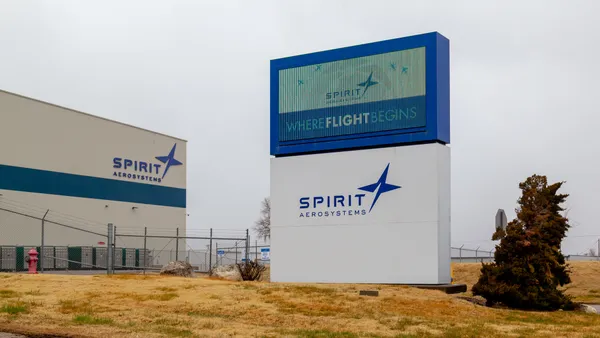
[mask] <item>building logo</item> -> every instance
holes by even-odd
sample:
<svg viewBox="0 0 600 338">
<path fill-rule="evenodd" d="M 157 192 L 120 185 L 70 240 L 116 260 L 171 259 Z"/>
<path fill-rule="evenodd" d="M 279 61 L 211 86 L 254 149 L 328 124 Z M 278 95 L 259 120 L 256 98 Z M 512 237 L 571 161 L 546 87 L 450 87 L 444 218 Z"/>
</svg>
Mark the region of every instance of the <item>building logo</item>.
<svg viewBox="0 0 600 338">
<path fill-rule="evenodd" d="M 171 166 L 175 166 L 182 165 L 182 162 L 179 161 L 174 158 L 176 148 L 176 144 L 174 144 L 174 145 L 169 154 L 170 155 L 164 156 L 157 156 L 156 159 L 165 164 L 166 164 L 166 166 L 163 174 L 161 179 L 165 179 L 164 178 L 168 171 Z"/>
<path fill-rule="evenodd" d="M 176 159 L 175 158 L 176 145 L 175 143 L 168 155 L 164 156 L 157 156 L 154 158 L 163 164 L 117 157 L 113 158 L 113 176 L 131 180 L 161 183 L 164 178 L 171 167 L 184 164 Z M 161 170 L 164 163 L 164 171 Z"/>
<path fill-rule="evenodd" d="M 389 162 L 385 169 L 381 175 L 378 181 L 370 185 L 364 186 L 357 189 L 365 191 L 372 193 L 375 193 L 375 196 L 369 210 L 371 212 L 379 198 L 382 194 L 388 192 L 401 188 L 402 187 L 386 183 L 389 167 Z"/>
<path fill-rule="evenodd" d="M 337 103 L 362 99 L 367 92 L 369 88 L 380 83 L 372 80 L 373 72 L 371 72 L 366 81 L 360 83 L 355 86 L 358 88 L 349 89 L 338 91 L 330 92 L 326 93 L 326 99 L 327 103 Z"/>
<path fill-rule="evenodd" d="M 364 193 L 344 194 L 325 196 L 321 196 L 303 197 L 299 199 L 300 218 L 309 217 L 319 217 L 364 216 L 372 212 L 377 202 L 382 194 L 401 188 L 400 186 L 387 183 L 387 177 L 390 164 L 388 163 L 386 167 L 376 182 L 365 186 L 359 187 L 358 190 L 364 191 L 370 193 L 368 196 Z M 369 199 L 372 199 L 368 210 L 366 209 Z"/>
<path fill-rule="evenodd" d="M 373 73 L 372 71 L 371 73 L 366 81 L 359 84 L 357 85 L 364 88 L 364 90 L 361 96 L 361 97 L 364 96 L 368 89 L 370 87 L 379 83 L 377 82 L 372 81 L 372 77 Z"/>
</svg>

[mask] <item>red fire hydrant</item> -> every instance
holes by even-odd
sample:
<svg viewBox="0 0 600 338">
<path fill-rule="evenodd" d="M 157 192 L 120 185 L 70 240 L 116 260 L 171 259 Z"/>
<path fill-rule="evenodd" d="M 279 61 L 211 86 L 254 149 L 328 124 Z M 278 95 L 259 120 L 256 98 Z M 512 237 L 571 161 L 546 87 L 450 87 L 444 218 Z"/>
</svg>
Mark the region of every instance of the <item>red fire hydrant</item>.
<svg viewBox="0 0 600 338">
<path fill-rule="evenodd" d="M 37 271 L 38 253 L 35 248 L 32 248 L 28 253 L 29 256 L 27 262 L 28 260 L 28 265 L 29 269 L 28 273 L 31 274 L 35 274 L 39 273 Z"/>
</svg>

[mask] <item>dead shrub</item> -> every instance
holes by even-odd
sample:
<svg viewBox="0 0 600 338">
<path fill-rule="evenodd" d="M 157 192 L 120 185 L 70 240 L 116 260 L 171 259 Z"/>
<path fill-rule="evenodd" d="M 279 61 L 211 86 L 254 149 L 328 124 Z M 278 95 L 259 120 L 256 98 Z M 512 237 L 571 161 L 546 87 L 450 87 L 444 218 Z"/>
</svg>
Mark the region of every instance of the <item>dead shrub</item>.
<svg viewBox="0 0 600 338">
<path fill-rule="evenodd" d="M 237 267 L 240 273 L 241 277 L 243 281 L 257 281 L 261 279 L 262 275 L 266 268 L 264 265 L 262 265 L 255 261 L 248 261 L 241 263 L 237 263 Z"/>
</svg>

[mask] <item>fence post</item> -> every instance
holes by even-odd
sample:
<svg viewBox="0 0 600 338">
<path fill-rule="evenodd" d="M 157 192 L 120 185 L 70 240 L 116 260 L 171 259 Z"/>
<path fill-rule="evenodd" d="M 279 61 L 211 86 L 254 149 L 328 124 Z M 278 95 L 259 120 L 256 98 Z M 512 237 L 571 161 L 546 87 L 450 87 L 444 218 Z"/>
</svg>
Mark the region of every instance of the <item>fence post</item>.
<svg viewBox="0 0 600 338">
<path fill-rule="evenodd" d="M 176 249 L 175 256 L 175 260 L 178 261 L 179 261 L 178 257 L 179 251 L 179 228 L 177 228 L 176 231 L 176 246 L 175 251 Z"/>
<path fill-rule="evenodd" d="M 107 245 L 107 251 L 111 249 L 113 253 L 112 257 L 113 257 L 112 261 L 111 270 L 114 275 L 115 265 L 116 263 L 114 257 L 115 257 L 114 253 L 116 248 L 117 232 L 117 227 L 115 226 L 113 226 L 113 237 L 112 246 L 109 248 Z"/>
<path fill-rule="evenodd" d="M 217 267 L 220 266 L 219 263 L 219 256 L 218 247 L 218 243 L 219 242 L 215 243 L 216 260 L 216 265 Z M 222 257 L 221 259 L 221 264 L 222 262 Z"/>
<path fill-rule="evenodd" d="M 237 265 L 238 261 L 238 241 L 236 241 L 235 244 L 235 262 Z"/>
<path fill-rule="evenodd" d="M 245 248 L 246 246 L 246 251 L 245 256 L 246 262 L 248 262 L 249 256 L 249 251 L 250 245 L 249 240 L 249 231 L 250 230 L 246 229 L 246 243 Z"/>
<path fill-rule="evenodd" d="M 255 240 L 255 260 L 258 261 L 258 242 L 259 241 Z"/>
<path fill-rule="evenodd" d="M 212 244 L 213 230 L 214 229 L 210 228 L 210 232 L 209 247 L 209 262 L 208 273 L 210 274 L 212 267 Z"/>
<path fill-rule="evenodd" d="M 111 270 L 113 258 L 112 255 L 113 254 L 112 247 L 113 243 L 112 243 L 114 236 L 114 232 L 113 225 L 112 223 L 108 223 L 107 250 L 107 260 L 106 264 L 107 268 L 107 275 L 111 275 Z"/>
<path fill-rule="evenodd" d="M 143 273 L 145 276 L 146 271 L 147 255 L 147 227 L 145 227 L 144 236 L 144 258 Z"/>
<path fill-rule="evenodd" d="M 45 257 L 44 253 L 45 249 L 45 219 L 49 211 L 49 209 L 48 208 L 45 214 L 42 219 L 41 226 L 41 244 L 40 251 L 41 251 L 39 255 L 41 257 L 40 264 L 40 273 L 44 273 L 44 263 Z"/>
</svg>

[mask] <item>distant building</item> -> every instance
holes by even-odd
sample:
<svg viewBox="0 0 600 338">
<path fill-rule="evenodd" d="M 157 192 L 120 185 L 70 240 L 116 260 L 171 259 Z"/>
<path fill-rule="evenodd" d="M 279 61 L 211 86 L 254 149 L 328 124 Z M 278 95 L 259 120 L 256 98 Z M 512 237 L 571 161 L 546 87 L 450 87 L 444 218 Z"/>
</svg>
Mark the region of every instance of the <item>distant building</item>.
<svg viewBox="0 0 600 338">
<path fill-rule="evenodd" d="M 41 240 L 40 231 L 42 218 L 48 209 L 45 237 L 45 246 L 100 246 L 106 239 L 92 233 L 76 230 L 59 224 L 105 234 L 108 222 L 117 226 L 117 232 L 143 234 L 144 228 L 157 229 L 174 236 L 178 227 L 181 237 L 186 233 L 186 147 L 187 141 L 3 91 L 0 92 L 0 245 L 39 245 Z M 143 238 L 123 238 L 116 242 L 116 246 L 143 247 Z M 167 245 L 164 250 L 175 249 L 175 241 L 148 241 L 148 248 Z M 180 250 L 186 250 L 185 241 L 179 241 Z"/>
</svg>

